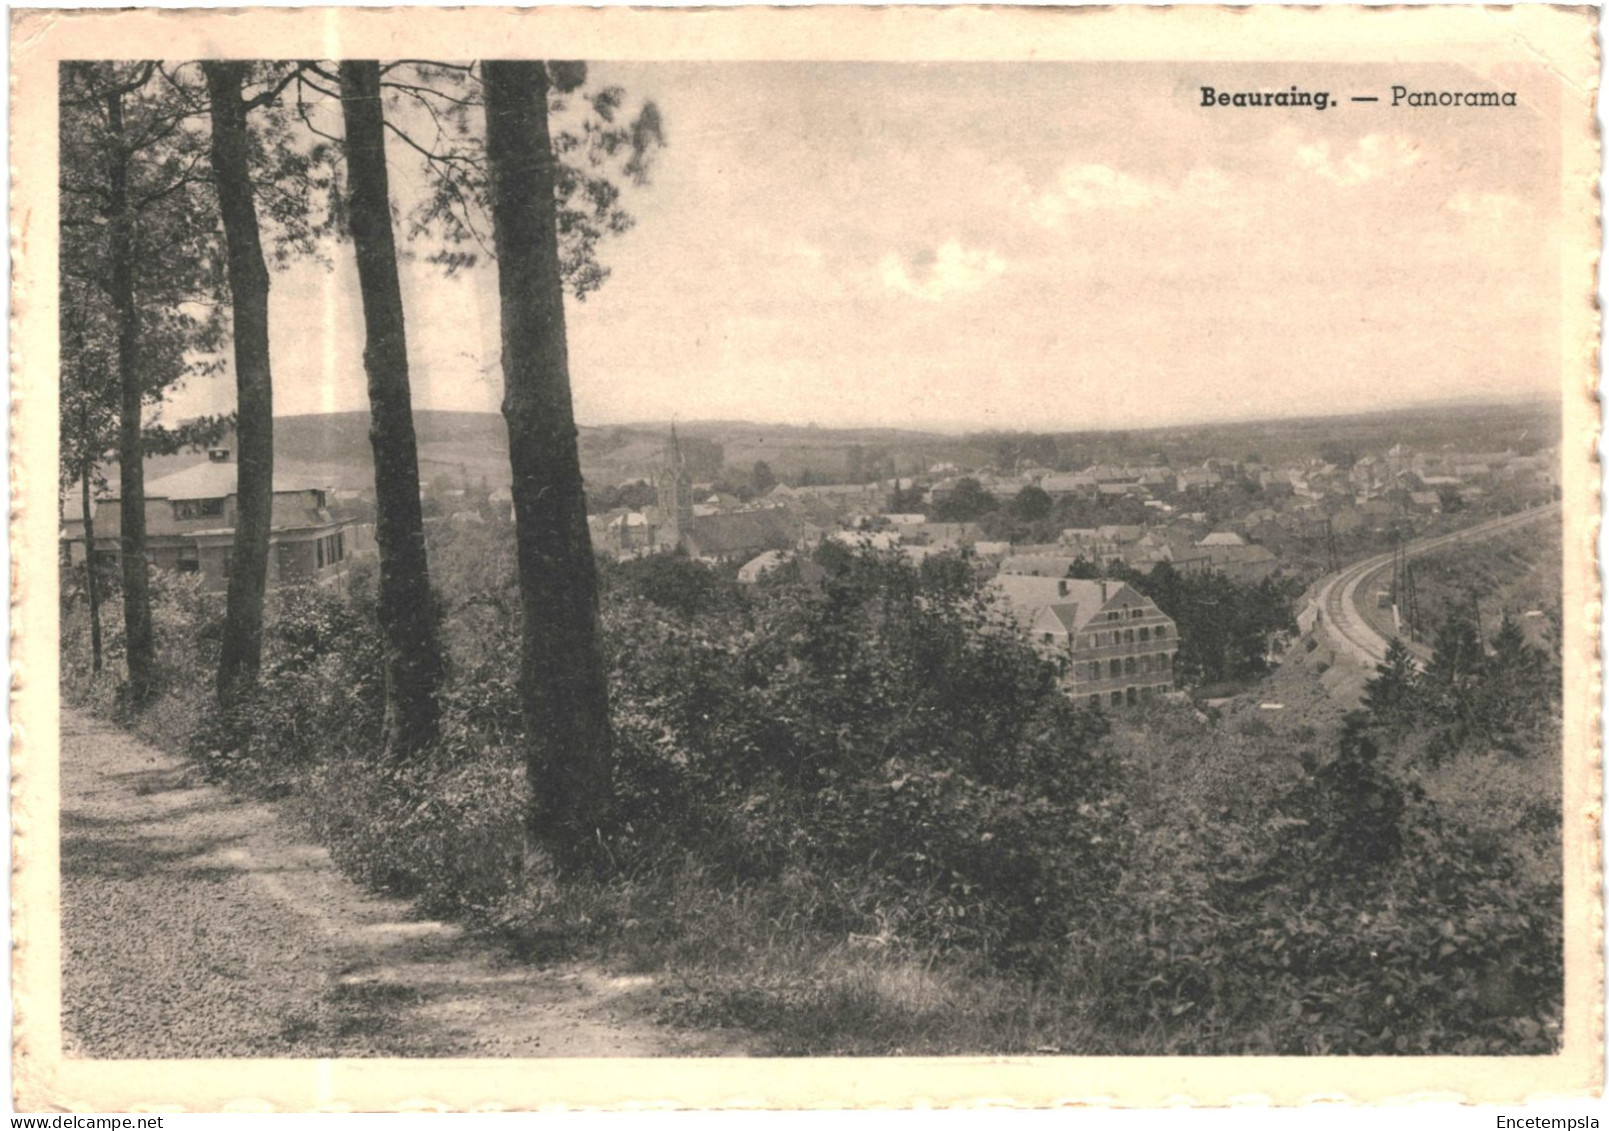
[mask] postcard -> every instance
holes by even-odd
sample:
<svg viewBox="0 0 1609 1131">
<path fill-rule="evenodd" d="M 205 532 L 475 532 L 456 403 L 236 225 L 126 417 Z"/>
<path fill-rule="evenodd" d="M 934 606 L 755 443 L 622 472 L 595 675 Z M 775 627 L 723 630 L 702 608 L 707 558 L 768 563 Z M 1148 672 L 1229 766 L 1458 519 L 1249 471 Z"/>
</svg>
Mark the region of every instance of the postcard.
<svg viewBox="0 0 1609 1131">
<path fill-rule="evenodd" d="M 1493 1101 L 1598 1095 L 1602 1085 L 1597 398 L 1597 10 L 1508 7 L 17 10 L 12 23 L 14 1073 L 19 1111 L 772 1108 Z"/>
</svg>

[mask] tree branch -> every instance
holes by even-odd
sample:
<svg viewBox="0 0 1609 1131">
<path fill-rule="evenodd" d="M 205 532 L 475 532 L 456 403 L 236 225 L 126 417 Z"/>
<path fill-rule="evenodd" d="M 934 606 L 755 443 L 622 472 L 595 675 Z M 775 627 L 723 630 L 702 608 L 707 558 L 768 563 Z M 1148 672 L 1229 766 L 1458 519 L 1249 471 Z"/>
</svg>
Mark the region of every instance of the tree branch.
<svg viewBox="0 0 1609 1131">
<path fill-rule="evenodd" d="M 248 99 L 243 99 L 245 109 L 248 113 L 252 110 L 269 104 L 275 100 L 305 68 L 310 67 L 311 63 L 298 63 L 292 69 L 273 86 Z"/>
</svg>

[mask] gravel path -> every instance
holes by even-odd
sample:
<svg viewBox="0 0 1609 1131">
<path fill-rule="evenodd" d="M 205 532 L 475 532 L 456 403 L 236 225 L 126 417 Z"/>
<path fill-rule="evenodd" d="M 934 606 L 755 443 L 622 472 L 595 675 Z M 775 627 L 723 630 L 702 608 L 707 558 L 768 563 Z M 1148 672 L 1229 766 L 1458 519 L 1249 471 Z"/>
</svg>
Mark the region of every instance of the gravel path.
<svg viewBox="0 0 1609 1131">
<path fill-rule="evenodd" d="M 659 1027 L 649 1015 L 659 988 L 650 977 L 616 978 L 583 963 L 533 968 L 445 923 L 418 919 L 404 902 L 368 895 L 338 873 L 322 849 L 308 844 L 271 808 L 206 784 L 188 764 L 84 715 L 62 712 L 63 1020 L 67 1055 L 103 1058 L 420 1056 L 626 1056 L 743 1054 L 742 1041 L 731 1033 L 690 1034 Z"/>
</svg>

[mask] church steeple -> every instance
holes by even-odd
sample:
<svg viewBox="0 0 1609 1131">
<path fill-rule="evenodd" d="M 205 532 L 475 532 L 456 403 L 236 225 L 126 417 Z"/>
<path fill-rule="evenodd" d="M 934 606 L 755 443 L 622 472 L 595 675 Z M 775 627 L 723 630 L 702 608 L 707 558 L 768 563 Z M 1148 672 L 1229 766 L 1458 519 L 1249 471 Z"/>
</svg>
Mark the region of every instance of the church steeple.
<svg viewBox="0 0 1609 1131">
<path fill-rule="evenodd" d="M 693 517 L 692 482 L 685 458 L 681 450 L 674 423 L 672 422 L 668 441 L 664 451 L 664 462 L 656 483 L 661 526 L 659 543 L 670 548 L 679 547 Z"/>
</svg>

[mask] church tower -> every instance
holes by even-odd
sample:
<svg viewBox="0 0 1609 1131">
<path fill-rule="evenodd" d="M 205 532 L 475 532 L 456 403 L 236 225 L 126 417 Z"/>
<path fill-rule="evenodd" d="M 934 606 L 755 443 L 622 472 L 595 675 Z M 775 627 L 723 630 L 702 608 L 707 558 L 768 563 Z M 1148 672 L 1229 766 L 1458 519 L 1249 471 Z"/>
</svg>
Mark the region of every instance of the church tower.
<svg viewBox="0 0 1609 1131">
<path fill-rule="evenodd" d="M 662 466 L 656 484 L 661 526 L 657 543 L 667 548 L 674 549 L 680 547 L 693 517 L 693 494 L 691 476 L 680 448 L 674 425 L 672 424 Z"/>
</svg>

